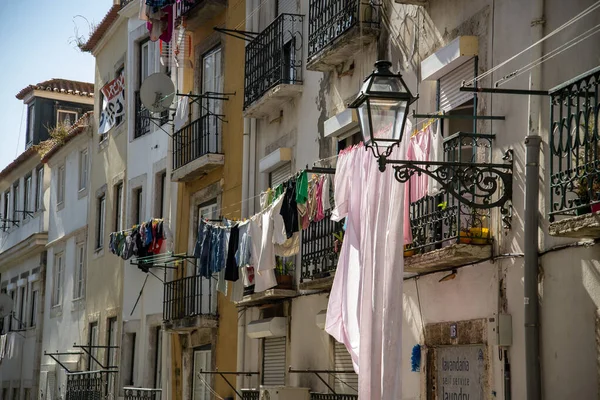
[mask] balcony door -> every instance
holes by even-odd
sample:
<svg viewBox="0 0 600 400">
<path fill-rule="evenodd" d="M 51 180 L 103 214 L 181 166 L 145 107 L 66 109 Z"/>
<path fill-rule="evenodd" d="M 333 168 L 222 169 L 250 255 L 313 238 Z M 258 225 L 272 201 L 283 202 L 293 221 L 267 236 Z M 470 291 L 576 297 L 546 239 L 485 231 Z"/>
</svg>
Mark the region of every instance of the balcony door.
<svg viewBox="0 0 600 400">
<path fill-rule="evenodd" d="M 203 374 L 200 372 L 208 372 L 212 371 L 212 354 L 210 345 L 199 347 L 199 350 L 194 350 L 194 358 L 193 391 L 192 400 L 212 400 L 212 395 L 209 386 L 211 383 L 211 375 L 207 374 Z"/>
<path fill-rule="evenodd" d="M 222 100 L 215 99 L 214 93 L 223 93 L 222 52 L 221 47 L 217 47 L 203 55 L 202 66 L 202 93 L 213 93 L 212 98 L 201 99 L 201 113 L 202 125 L 200 130 L 203 134 L 200 138 L 201 154 L 210 153 L 219 153 L 221 129 L 221 124 L 218 116 L 223 113 Z"/>
</svg>

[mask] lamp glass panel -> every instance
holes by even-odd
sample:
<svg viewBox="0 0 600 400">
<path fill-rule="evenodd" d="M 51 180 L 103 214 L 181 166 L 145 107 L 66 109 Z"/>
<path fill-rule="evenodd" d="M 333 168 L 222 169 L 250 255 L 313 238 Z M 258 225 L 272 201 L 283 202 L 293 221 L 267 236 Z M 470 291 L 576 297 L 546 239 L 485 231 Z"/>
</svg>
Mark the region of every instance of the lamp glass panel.
<svg viewBox="0 0 600 400">
<path fill-rule="evenodd" d="M 368 101 L 364 101 L 358 108 L 358 115 L 364 142 L 366 145 L 370 144 L 372 139 L 371 132 L 371 128 L 369 122 L 369 116 Z"/>
<path fill-rule="evenodd" d="M 403 93 L 408 93 L 402 82 L 400 78 L 395 76 L 373 76 L 373 83 L 370 89 L 370 92 L 380 92 Z"/>
<path fill-rule="evenodd" d="M 383 99 L 370 97 L 368 101 L 373 130 L 372 136 L 375 141 L 379 140 L 398 141 L 401 139 L 401 131 L 406 113 L 407 101 L 405 100 Z M 386 146 L 385 142 L 378 144 Z"/>
</svg>

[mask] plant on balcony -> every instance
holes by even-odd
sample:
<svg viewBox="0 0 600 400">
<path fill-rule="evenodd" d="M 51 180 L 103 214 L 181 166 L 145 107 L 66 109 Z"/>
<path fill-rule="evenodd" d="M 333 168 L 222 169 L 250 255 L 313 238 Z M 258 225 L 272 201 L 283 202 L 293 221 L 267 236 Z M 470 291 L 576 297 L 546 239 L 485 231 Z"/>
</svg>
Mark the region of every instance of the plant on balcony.
<svg viewBox="0 0 600 400">
<path fill-rule="evenodd" d="M 294 258 L 282 257 L 276 256 L 276 265 L 275 272 L 278 285 L 277 286 L 278 288 L 289 289 L 293 288 L 293 285 L 295 261 Z"/>
<path fill-rule="evenodd" d="M 596 155 L 600 155 L 600 143 L 593 139 L 591 140 L 596 144 L 583 145 L 583 149 L 579 150 L 576 157 L 577 175 L 584 174 L 575 179 L 573 192 L 578 196 L 573 201 L 576 207 L 576 215 L 583 215 L 592 212 L 600 211 L 600 204 L 590 204 L 591 202 L 600 200 L 600 174 L 596 169 Z M 594 130 L 595 124 L 591 120 L 588 126 L 588 132 L 590 137 L 594 138 Z M 590 198 L 590 185 L 591 187 L 591 193 L 594 198 Z M 583 124 L 579 126 L 584 128 Z M 592 180 L 591 186 L 589 180 Z M 594 155 L 594 147 L 596 151 Z"/>
</svg>

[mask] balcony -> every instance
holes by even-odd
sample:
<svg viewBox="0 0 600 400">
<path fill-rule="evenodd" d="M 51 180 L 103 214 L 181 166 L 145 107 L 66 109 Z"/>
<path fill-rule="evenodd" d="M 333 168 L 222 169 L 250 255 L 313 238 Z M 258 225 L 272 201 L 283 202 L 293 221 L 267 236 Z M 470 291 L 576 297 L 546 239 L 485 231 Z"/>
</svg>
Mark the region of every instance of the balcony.
<svg viewBox="0 0 600 400">
<path fill-rule="evenodd" d="M 358 400 L 358 395 L 350 394 L 331 394 L 315 393 L 311 393 L 311 400 Z"/>
<path fill-rule="evenodd" d="M 255 389 L 243 389 L 241 390 L 242 394 L 242 400 L 259 400 L 260 398 L 260 391 Z"/>
<path fill-rule="evenodd" d="M 115 374 L 117 371 L 112 372 L 108 371 L 90 371 L 88 372 L 76 372 L 67 374 L 66 395 L 66 400 L 102 400 L 112 398 L 112 394 L 109 393 L 109 380 L 110 375 Z"/>
<path fill-rule="evenodd" d="M 241 301 L 237 302 L 237 306 L 252 306 L 259 305 L 268 301 L 279 300 L 296 296 L 297 292 L 294 287 L 295 265 L 295 257 L 282 257 L 276 256 L 276 265 L 275 272 L 278 285 L 273 288 L 260 292 L 254 292 L 254 285 L 244 289 L 244 295 Z"/>
<path fill-rule="evenodd" d="M 194 30 L 215 17 L 224 12 L 227 6 L 227 0 L 180 0 L 176 5 L 175 17 L 178 22 L 185 18 L 186 29 Z"/>
<path fill-rule="evenodd" d="M 323 220 L 316 222 L 311 222 L 308 228 L 302 231 L 301 259 L 300 290 L 329 290 L 332 285 L 343 237 L 343 223 L 330 220 L 330 212 L 327 212 Z"/>
<path fill-rule="evenodd" d="M 124 400 L 161 400 L 162 390 L 160 389 L 136 388 L 130 387 L 123 387 L 124 395 Z"/>
<path fill-rule="evenodd" d="M 351 59 L 359 52 L 363 45 L 376 41 L 379 32 L 380 12 L 380 7 L 372 3 L 359 0 L 310 0 L 309 7 L 308 59 L 306 68 L 309 70 L 326 72 Z"/>
<path fill-rule="evenodd" d="M 151 121 L 150 119 L 151 115 L 150 111 L 145 108 L 142 104 L 139 91 L 135 91 L 135 123 L 134 138 L 138 138 L 147 134 L 150 132 L 150 127 Z"/>
<path fill-rule="evenodd" d="M 222 121 L 219 115 L 210 114 L 206 114 L 187 125 L 173 135 L 173 170 L 171 180 L 177 182 L 182 182 L 191 181 L 206 174 L 212 170 L 224 164 L 224 156 L 221 152 L 221 133 Z"/>
<path fill-rule="evenodd" d="M 491 214 L 490 209 L 472 207 L 466 202 L 481 199 L 485 204 L 485 199 L 488 194 L 478 189 L 485 188 L 489 174 L 485 172 L 474 172 L 474 176 L 468 179 L 481 184 L 470 187 L 463 187 L 464 178 L 458 179 L 451 175 L 443 176 L 450 182 L 456 182 L 450 186 L 452 191 L 443 191 L 435 196 L 426 196 L 415 200 L 411 199 L 409 211 L 410 223 L 413 240 L 411 244 L 404 247 L 405 271 L 411 273 L 420 273 L 437 271 L 490 259 L 492 255 Z M 443 147 L 445 161 L 453 163 L 476 163 L 490 158 L 494 135 L 459 132 L 445 139 Z M 454 194 L 459 193 L 464 197 L 462 201 Z M 406 185 L 406 190 L 410 191 L 410 180 Z"/>
<path fill-rule="evenodd" d="M 550 161 L 550 189 L 549 234 L 555 236 L 578 238 L 600 238 L 600 138 L 598 130 L 598 122 L 600 115 L 600 66 L 550 91 L 551 100 Z"/>
<path fill-rule="evenodd" d="M 280 111 L 281 104 L 301 94 L 302 90 L 302 49 L 303 45 L 302 36 L 302 26 L 303 16 L 294 14 L 280 14 L 276 19 L 252 40 L 246 47 L 245 70 L 244 117 L 262 118 Z"/>
<path fill-rule="evenodd" d="M 218 323 L 217 316 L 217 305 L 216 282 L 211 279 L 197 275 L 165 283 L 164 286 L 163 317 L 165 329 L 177 331 L 187 331 L 202 328 L 216 328 Z"/>
</svg>

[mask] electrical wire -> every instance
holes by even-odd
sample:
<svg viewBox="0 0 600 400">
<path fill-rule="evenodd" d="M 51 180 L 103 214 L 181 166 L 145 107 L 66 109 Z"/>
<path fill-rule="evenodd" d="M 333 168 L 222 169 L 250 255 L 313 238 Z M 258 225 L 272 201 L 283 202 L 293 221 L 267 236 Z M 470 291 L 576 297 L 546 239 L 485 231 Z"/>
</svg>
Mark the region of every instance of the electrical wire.
<svg viewBox="0 0 600 400">
<path fill-rule="evenodd" d="M 25 108 L 25 104 L 23 103 L 22 107 L 22 111 L 20 125 L 19 132 L 16 149 L 15 153 L 15 157 L 16 159 L 18 155 L 20 138 L 22 133 L 23 117 L 24 112 Z"/>
<path fill-rule="evenodd" d="M 542 43 L 560 32 L 591 13 L 600 8 L 600 0 L 599 0 L 565 23 L 557 28 L 553 31 L 539 40 L 498 65 L 479 75 L 473 79 L 465 82 L 465 86 L 472 86 L 475 82 L 483 79 L 504 66 L 538 45 Z"/>
<path fill-rule="evenodd" d="M 498 86 L 502 85 L 523 74 L 551 59 L 576 45 L 596 34 L 600 32 L 600 23 L 592 28 L 570 40 L 539 58 L 525 65 L 506 76 L 499 81 Z"/>
<path fill-rule="evenodd" d="M 225 400 L 203 379 L 201 375 L 203 373 L 199 372 L 201 373 L 197 373 L 197 377 L 200 379 L 203 384 L 216 398 L 220 400 Z"/>
</svg>

